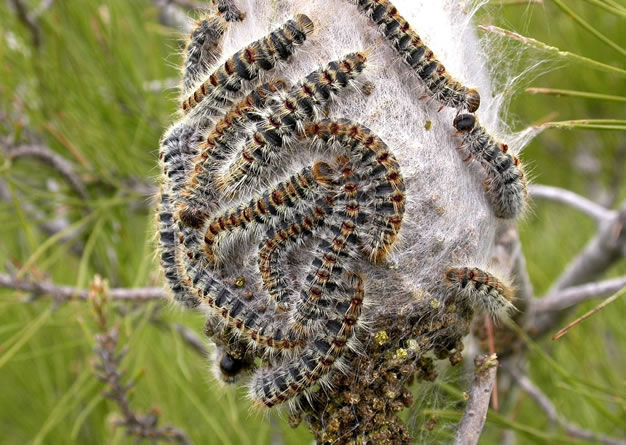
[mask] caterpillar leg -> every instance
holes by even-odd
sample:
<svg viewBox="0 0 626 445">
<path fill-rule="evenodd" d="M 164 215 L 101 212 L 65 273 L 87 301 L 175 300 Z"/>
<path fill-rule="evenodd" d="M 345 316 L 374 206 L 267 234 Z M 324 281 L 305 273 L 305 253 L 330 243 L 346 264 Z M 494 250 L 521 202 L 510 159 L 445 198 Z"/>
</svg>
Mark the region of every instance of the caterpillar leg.
<svg viewBox="0 0 626 445">
<path fill-rule="evenodd" d="M 487 195 L 495 215 L 500 218 L 509 219 L 514 218 L 522 214 L 527 205 L 528 198 L 527 182 L 520 159 L 508 153 L 508 146 L 495 140 L 479 122 L 474 115 L 466 114 L 460 114 L 455 119 L 453 124 L 461 136 L 463 148 L 469 152 L 470 156 L 480 164 L 486 176 L 485 182 Z"/>
<path fill-rule="evenodd" d="M 456 296 L 465 300 L 474 308 L 479 308 L 483 310 L 495 320 L 500 320 L 507 319 L 511 313 L 515 308 L 511 301 L 513 299 L 514 293 L 509 284 L 499 279 L 492 274 L 478 268 L 466 267 L 449 268 L 446 273 L 445 279 L 447 285 Z"/>
<path fill-rule="evenodd" d="M 480 96 L 477 90 L 472 88 L 467 88 L 449 74 L 441 63 L 399 12 L 390 0 L 349 0 L 357 5 L 364 15 L 368 17 L 390 43 L 394 49 L 422 80 L 434 99 L 443 105 L 461 110 L 466 109 L 470 112 L 474 112 L 480 107 Z"/>
</svg>

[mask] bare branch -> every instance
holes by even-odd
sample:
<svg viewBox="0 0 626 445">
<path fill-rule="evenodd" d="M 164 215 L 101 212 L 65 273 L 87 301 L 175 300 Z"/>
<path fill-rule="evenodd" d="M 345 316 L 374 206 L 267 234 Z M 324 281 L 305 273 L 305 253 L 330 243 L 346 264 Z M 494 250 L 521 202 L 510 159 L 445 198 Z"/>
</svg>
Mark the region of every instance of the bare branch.
<svg viewBox="0 0 626 445">
<path fill-rule="evenodd" d="M 538 312 L 549 311 L 556 311 L 566 309 L 588 300 L 598 298 L 605 297 L 614 293 L 626 286 L 626 275 L 622 277 L 571 287 L 564 290 L 533 301 L 532 307 L 532 311 Z"/>
<path fill-rule="evenodd" d="M 545 413 L 552 422 L 558 424 L 570 435 L 574 437 L 590 441 L 594 443 L 600 443 L 610 445 L 626 445 L 626 440 L 622 440 L 610 437 L 583 429 L 576 425 L 569 422 L 558 414 L 553 404 L 541 390 L 537 387 L 524 375 L 518 370 L 514 368 L 506 368 L 515 378 L 517 383 L 538 405 Z"/>
<path fill-rule="evenodd" d="M 32 145 L 22 145 L 8 152 L 9 159 L 15 160 L 26 157 L 33 157 L 42 161 L 54 169 L 62 175 L 81 198 L 88 199 L 86 189 L 83 183 L 72 164 L 63 157 L 54 152 L 44 145 Z"/>
<path fill-rule="evenodd" d="M 603 273 L 619 259 L 622 255 L 622 251 L 626 242 L 626 232 L 624 229 L 626 221 L 626 205 L 623 205 L 619 212 L 616 212 L 611 219 L 605 222 L 599 229 L 597 234 L 587 245 L 579 255 L 572 260 L 564 272 L 551 289 L 549 293 L 553 293 L 575 285 L 582 284 L 593 280 Z"/>
<path fill-rule="evenodd" d="M 516 293 L 515 307 L 522 313 L 525 312 L 533 299 L 533 287 L 527 270 L 526 261 L 523 252 L 516 223 L 508 221 L 501 221 L 498 226 L 495 243 L 492 256 L 492 262 L 498 266 L 498 270 L 504 271 L 510 273 Z"/>
<path fill-rule="evenodd" d="M 174 326 L 177 331 L 181 336 L 184 342 L 194 350 L 201 355 L 205 357 L 209 357 L 209 353 L 202 339 L 191 330 L 183 325 L 176 323 Z"/>
<path fill-rule="evenodd" d="M 134 386 L 134 382 L 124 383 L 124 372 L 119 369 L 119 365 L 127 351 L 125 347 L 120 353 L 116 352 L 119 337 L 117 328 L 111 328 L 104 333 L 96 336 L 97 342 L 95 352 L 100 361 L 95 366 L 97 378 L 106 383 L 109 389 L 104 396 L 117 403 L 122 414 L 122 418 L 114 421 L 115 425 L 125 427 L 127 434 L 142 439 L 147 439 L 155 443 L 159 440 L 184 444 L 191 444 L 190 440 L 183 431 L 173 426 L 168 425 L 161 427 L 157 427 L 159 416 L 158 410 L 152 410 L 144 414 L 138 414 L 131 408 L 128 391 Z"/>
<path fill-rule="evenodd" d="M 590 200 L 571 191 L 557 187 L 542 185 L 533 185 L 528 189 L 533 198 L 539 198 L 551 200 L 563 203 L 581 211 L 591 217 L 599 223 L 609 220 L 615 216 L 615 212 L 607 209 L 600 205 Z"/>
<path fill-rule="evenodd" d="M 626 249 L 626 204 L 610 220 L 605 222 L 598 227 L 598 232 L 587 245 L 570 263 L 562 274 L 549 291 L 547 295 L 553 295 L 570 287 L 586 283 L 595 280 L 611 267 L 614 263 L 622 258 Z M 540 336 L 552 330 L 559 322 L 566 313 L 565 311 L 544 311 L 542 312 L 534 312 L 525 328 L 527 332 L 531 332 L 535 337 Z"/>
<path fill-rule="evenodd" d="M 8 288 L 31 293 L 37 296 L 47 295 L 52 297 L 59 302 L 74 300 L 88 300 L 90 292 L 86 289 L 80 289 L 73 287 L 65 286 L 61 286 L 48 282 L 40 282 L 16 278 L 5 274 L 0 274 L 0 288 Z M 155 287 L 150 288 L 115 288 L 108 291 L 108 297 L 114 300 L 143 302 L 148 301 L 166 299 L 168 294 L 161 288 Z"/>
<path fill-rule="evenodd" d="M 469 394 L 469 398 L 464 415 L 460 422 L 455 441 L 455 445 L 472 445 L 477 444 L 483 429 L 487 414 L 491 393 L 494 386 L 498 364 L 497 356 L 494 354 L 490 356 L 483 355 L 478 357 L 474 360 L 475 366 L 475 374 Z"/>
<path fill-rule="evenodd" d="M 30 220 L 37 221 L 39 229 L 44 233 L 51 236 L 63 231 L 66 231 L 70 225 L 66 218 L 60 217 L 50 220 L 40 211 L 28 202 L 20 199 L 20 204 L 24 212 Z M 82 232 L 80 228 L 69 233 L 61 238 L 61 242 L 66 242 L 74 241 L 71 250 L 78 256 L 82 255 L 83 249 L 83 243 L 74 239 Z M 4 181 L 0 180 L 0 201 L 12 202 L 12 196 L 8 186 Z"/>
<path fill-rule="evenodd" d="M 33 15 L 29 14 L 27 7 L 23 0 L 10 0 L 15 10 L 18 18 L 29 31 L 30 32 L 32 41 L 35 48 L 39 48 L 41 44 L 41 32 L 39 26 L 36 19 Z"/>
</svg>

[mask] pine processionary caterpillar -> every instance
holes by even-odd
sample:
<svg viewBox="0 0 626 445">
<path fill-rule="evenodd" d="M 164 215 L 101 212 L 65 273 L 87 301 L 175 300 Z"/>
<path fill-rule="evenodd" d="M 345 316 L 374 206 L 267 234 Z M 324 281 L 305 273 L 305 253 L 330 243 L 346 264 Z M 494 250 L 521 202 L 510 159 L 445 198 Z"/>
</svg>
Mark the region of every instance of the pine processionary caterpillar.
<svg viewBox="0 0 626 445">
<path fill-rule="evenodd" d="M 290 399 L 306 390 L 328 373 L 341 357 L 354 333 L 354 328 L 360 315 L 364 294 L 362 278 L 357 275 L 349 274 L 344 279 L 351 291 L 349 295 L 332 309 L 337 316 L 323 321 L 319 330 L 306 348 L 299 354 L 287 362 L 272 369 L 262 370 L 256 372 L 250 385 L 250 395 L 253 400 L 266 407 L 271 407 Z"/>
<path fill-rule="evenodd" d="M 462 137 L 462 148 L 466 149 L 470 154 L 484 169 L 487 179 L 485 183 L 488 198 L 496 216 L 507 219 L 514 218 L 521 214 L 525 208 L 528 198 L 527 181 L 519 158 L 510 154 L 507 145 L 497 141 L 482 127 L 474 115 L 468 114 L 460 114 L 455 119 L 453 124 Z"/>
<path fill-rule="evenodd" d="M 480 106 L 480 95 L 476 89 L 466 87 L 450 75 L 442 64 L 411 27 L 409 23 L 402 17 L 390 0 L 349 0 L 353 3 L 357 4 L 360 10 L 375 24 L 386 39 L 390 41 L 394 49 L 417 74 L 424 82 L 427 88 L 435 99 L 443 105 L 461 110 L 466 109 L 473 114 Z"/>
<path fill-rule="evenodd" d="M 210 201 L 215 199 L 214 192 L 213 175 L 216 162 L 224 159 L 226 155 L 234 149 L 232 146 L 243 129 L 244 124 L 255 119 L 255 115 L 266 103 L 269 96 L 286 88 L 286 83 L 279 79 L 264 84 L 253 91 L 231 109 L 215 126 L 207 137 L 205 142 L 200 148 L 201 152 L 194 160 L 191 174 L 186 184 L 178 210 L 181 222 L 186 226 L 194 228 L 199 228 L 204 220 L 208 218 L 207 210 Z"/>
<path fill-rule="evenodd" d="M 510 286 L 497 278 L 492 274 L 484 271 L 478 268 L 464 267 L 459 268 L 449 268 L 446 273 L 446 282 L 451 289 L 460 297 L 467 299 L 472 306 L 481 308 L 485 311 L 495 320 L 502 320 L 508 318 L 510 312 L 516 309 L 510 301 L 513 299 L 514 293 Z"/>
<path fill-rule="evenodd" d="M 240 11 L 234 3 L 233 0 L 216 0 L 215 5 L 216 3 L 218 14 L 222 16 L 227 22 L 240 21 L 244 20 L 245 14 Z"/>
<path fill-rule="evenodd" d="M 260 70 L 272 70 L 278 61 L 285 60 L 292 55 L 296 47 L 302 44 L 313 30 L 313 22 L 305 15 L 299 14 L 265 37 L 256 41 L 233 55 L 221 66 L 215 71 L 186 99 L 182 103 L 182 111 L 187 114 L 208 96 L 212 98 L 212 102 L 216 104 L 225 104 L 229 103 L 228 95 L 240 91 L 243 85 L 242 81 L 251 81 L 257 78 Z M 203 107 L 201 113 L 206 113 L 210 110 Z"/>
<path fill-rule="evenodd" d="M 248 204 L 234 209 L 229 209 L 213 218 L 208 224 L 204 237 L 205 255 L 208 260 L 213 262 L 217 259 L 214 245 L 217 237 L 224 232 L 231 232 L 237 229 L 245 229 L 249 227 L 255 227 L 260 224 L 266 227 L 276 224 L 283 215 L 300 203 L 306 203 L 320 195 L 328 184 L 324 173 L 325 169 L 318 164 L 312 168 L 308 168 L 284 181 L 262 194 L 251 199 Z"/>
<path fill-rule="evenodd" d="M 326 144 L 336 144 L 343 148 L 343 153 L 355 157 L 354 161 L 343 167 L 343 176 L 354 175 L 363 185 L 372 184 L 374 197 L 361 196 L 361 199 L 370 198 L 374 204 L 373 209 L 362 216 L 359 229 L 363 249 L 372 262 L 377 263 L 384 259 L 398 235 L 404 213 L 405 193 L 404 182 L 397 161 L 384 142 L 368 129 L 344 118 L 337 121 L 325 120 L 306 126 L 306 134 L 315 141 L 320 141 Z M 355 183 L 351 195 L 356 196 L 359 192 Z M 353 211 L 348 204 L 347 212 Z M 363 206 L 357 202 L 351 205 Z"/>
<path fill-rule="evenodd" d="M 267 117 L 257 124 L 256 129 L 245 146 L 240 156 L 231 166 L 228 172 L 222 180 L 220 187 L 230 194 L 245 185 L 251 178 L 259 176 L 279 153 L 286 140 L 294 136 L 298 126 L 314 118 L 321 108 L 330 101 L 333 96 L 349 85 L 350 81 L 364 70 L 367 55 L 363 53 L 351 53 L 340 60 L 331 62 L 325 67 L 310 73 L 303 81 L 299 82 L 279 104 L 277 108 L 269 112 Z"/>
<path fill-rule="evenodd" d="M 191 89 L 201 78 L 207 74 L 211 66 L 215 64 L 221 53 L 221 43 L 227 24 L 221 16 L 212 16 L 204 19 L 197 23 L 191 34 L 189 42 L 185 50 L 185 60 L 183 68 L 183 74 L 182 95 L 185 96 L 189 94 Z"/>
</svg>

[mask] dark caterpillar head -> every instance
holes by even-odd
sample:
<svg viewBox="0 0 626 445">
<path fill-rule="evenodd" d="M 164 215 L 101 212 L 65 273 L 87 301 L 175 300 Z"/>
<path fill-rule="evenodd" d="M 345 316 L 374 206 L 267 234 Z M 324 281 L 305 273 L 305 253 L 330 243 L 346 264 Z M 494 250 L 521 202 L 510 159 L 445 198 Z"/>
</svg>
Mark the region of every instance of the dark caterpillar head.
<svg viewBox="0 0 626 445">
<path fill-rule="evenodd" d="M 473 115 L 469 114 L 459 114 L 454 120 L 453 124 L 455 129 L 462 132 L 467 132 L 471 131 L 474 127 L 476 123 L 476 119 Z"/>
<path fill-rule="evenodd" d="M 222 374 L 227 377 L 232 378 L 236 377 L 242 370 L 245 367 L 246 363 L 242 360 L 237 359 L 226 352 L 222 357 L 219 363 L 219 367 Z"/>
<path fill-rule="evenodd" d="M 467 93 L 468 95 L 467 104 L 467 108 L 470 113 L 473 113 L 479 108 L 481 101 L 480 95 L 476 89 L 468 89 Z"/>
</svg>

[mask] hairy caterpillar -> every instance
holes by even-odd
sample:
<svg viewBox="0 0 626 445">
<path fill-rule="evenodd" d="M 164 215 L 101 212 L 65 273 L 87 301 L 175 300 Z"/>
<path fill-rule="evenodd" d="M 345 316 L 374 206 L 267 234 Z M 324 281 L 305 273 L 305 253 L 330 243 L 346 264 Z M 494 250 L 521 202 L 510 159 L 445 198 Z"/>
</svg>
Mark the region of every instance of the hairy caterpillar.
<svg viewBox="0 0 626 445">
<path fill-rule="evenodd" d="M 257 77 L 260 70 L 272 70 L 278 61 L 285 60 L 292 55 L 296 47 L 302 44 L 313 30 L 313 23 L 306 15 L 300 14 L 288 21 L 284 25 L 263 38 L 254 42 L 245 48 L 235 53 L 221 66 L 216 70 L 186 99 L 182 103 L 183 112 L 188 113 L 199 104 L 202 100 L 209 95 L 216 104 L 229 104 L 228 94 L 241 90 L 243 81 L 251 81 Z M 208 112 L 204 108 L 203 113 Z"/>
<path fill-rule="evenodd" d="M 359 9 L 377 26 L 380 31 L 390 42 L 395 50 L 423 81 L 435 100 L 444 105 L 462 110 L 466 109 L 473 114 L 480 106 L 480 95 L 476 89 L 466 87 L 450 75 L 442 64 L 389 0 L 349 0 L 358 5 Z"/>
<path fill-rule="evenodd" d="M 520 159 L 508 153 L 508 146 L 495 140 L 480 124 L 474 115 L 462 114 L 456 117 L 454 121 L 454 127 L 460 132 L 463 143 L 462 148 L 466 149 L 470 154 L 483 168 L 487 177 L 485 184 L 488 197 L 496 217 L 508 219 L 517 217 L 522 213 L 526 206 L 528 198 L 527 183 Z"/>
<path fill-rule="evenodd" d="M 495 320 L 500 320 L 508 318 L 510 312 L 516 309 L 510 301 L 513 299 L 514 293 L 510 286 L 497 278 L 493 274 L 484 271 L 478 268 L 464 267 L 459 268 L 449 268 L 446 273 L 446 283 L 460 296 L 467 299 L 473 306 L 482 308 Z"/>
</svg>

